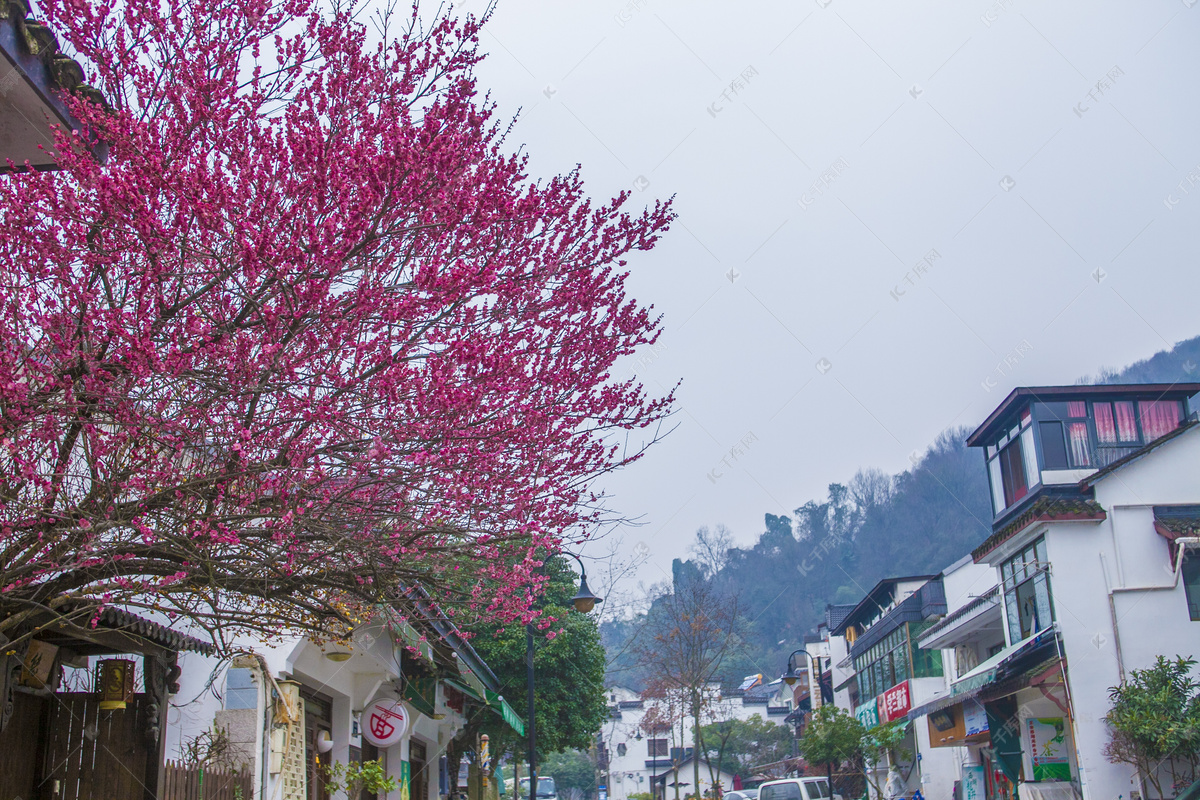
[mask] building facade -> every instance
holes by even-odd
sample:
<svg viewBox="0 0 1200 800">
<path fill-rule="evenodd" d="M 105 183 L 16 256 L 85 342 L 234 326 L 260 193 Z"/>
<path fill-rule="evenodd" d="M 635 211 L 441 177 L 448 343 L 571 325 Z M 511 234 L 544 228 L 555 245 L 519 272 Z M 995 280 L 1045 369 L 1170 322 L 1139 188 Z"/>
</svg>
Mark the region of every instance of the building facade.
<svg viewBox="0 0 1200 800">
<path fill-rule="evenodd" d="M 1194 655 L 1200 647 L 1200 562 L 1195 535 L 1200 529 L 1200 434 L 1190 398 L 1200 392 L 1200 384 L 1018 388 L 1012 393 L 967 440 L 984 451 L 995 513 L 992 535 L 972 553 L 974 560 L 996 570 L 999 588 L 994 604 L 1000 611 L 1005 648 L 960 678 L 962 692 L 983 700 L 997 763 L 1023 797 L 1068 787 L 1086 799 L 1148 795 L 1149 783 L 1128 765 L 1111 763 L 1105 755 L 1110 688 L 1127 680 L 1131 670 L 1151 666 L 1157 656 Z"/>
</svg>

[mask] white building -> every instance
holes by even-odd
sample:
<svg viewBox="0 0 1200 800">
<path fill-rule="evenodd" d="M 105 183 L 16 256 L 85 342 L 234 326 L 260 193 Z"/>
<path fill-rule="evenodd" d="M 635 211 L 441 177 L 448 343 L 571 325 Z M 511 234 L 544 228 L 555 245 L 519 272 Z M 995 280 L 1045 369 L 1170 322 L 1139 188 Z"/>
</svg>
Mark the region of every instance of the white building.
<svg viewBox="0 0 1200 800">
<path fill-rule="evenodd" d="M 436 800 L 446 789 L 441 757 L 448 742 L 460 732 L 469 713 L 498 713 L 520 732 L 524 723 L 497 693 L 497 679 L 452 625 L 425 614 L 433 622 L 408 624 L 391 612 L 380 611 L 374 620 L 358 628 L 347 646 L 295 637 L 267 647 L 246 641 L 243 655 L 225 661 L 190 653 L 181 662 L 183 680 L 167 717 L 167 758 L 178 758 L 190 742 L 216 727 L 227 733 L 229 745 L 216 764 L 246 768 L 251 773 L 255 800 L 330 800 L 320 771 L 331 763 L 379 760 L 398 786 L 385 800 Z"/>
<path fill-rule="evenodd" d="M 672 800 L 674 777 L 666 777 L 676 767 L 692 757 L 692 721 L 681 698 L 652 699 L 625 687 L 613 687 L 608 690 L 610 715 L 601 732 L 601 744 L 608 763 L 608 796 L 610 800 L 627 800 L 631 794 L 650 793 L 652 784 L 657 787 L 657 796 Z M 792 708 L 791 691 L 778 680 L 769 681 L 755 674 L 742 683 L 744 688 L 722 694 L 717 683 L 710 687 L 711 698 L 700 724 L 729 719 L 747 720 L 753 716 L 781 725 Z M 693 793 L 690 767 L 682 770 L 680 779 L 680 797 Z M 711 781 L 708 764 L 701 763 L 702 786 L 708 786 Z M 729 791 L 731 783 L 725 782 L 722 787 Z M 732 781 L 732 776 L 718 779 Z"/>
<path fill-rule="evenodd" d="M 1127 765 L 1109 763 L 1103 752 L 1110 735 L 1103 719 L 1109 708 L 1109 689 L 1127 679 L 1131 670 L 1152 666 L 1156 656 L 1200 655 L 1200 563 L 1195 536 L 1200 532 L 1200 429 L 1189 398 L 1200 392 L 1200 384 L 1016 388 L 967 441 L 985 450 L 995 515 L 991 536 L 973 552 L 974 560 L 998 570 L 1005 648 L 960 679 L 963 694 L 977 695 L 987 710 L 992 748 L 1001 772 L 1019 786 L 1021 797 L 1038 797 L 1042 790 L 1069 787 L 1086 799 L 1149 796 L 1150 784 Z"/>
</svg>

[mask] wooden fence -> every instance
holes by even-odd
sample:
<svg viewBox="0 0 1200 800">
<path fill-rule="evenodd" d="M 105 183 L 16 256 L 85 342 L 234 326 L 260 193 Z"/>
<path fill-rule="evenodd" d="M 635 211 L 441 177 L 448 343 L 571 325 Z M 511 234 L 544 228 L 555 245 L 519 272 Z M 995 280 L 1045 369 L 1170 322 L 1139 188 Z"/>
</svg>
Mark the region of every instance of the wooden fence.
<svg viewBox="0 0 1200 800">
<path fill-rule="evenodd" d="M 165 764 L 162 784 L 159 794 L 160 800 L 253 800 L 252 777 L 248 771 L 233 773 L 222 771 L 217 769 L 194 766 L 185 766 L 169 761 Z"/>
</svg>

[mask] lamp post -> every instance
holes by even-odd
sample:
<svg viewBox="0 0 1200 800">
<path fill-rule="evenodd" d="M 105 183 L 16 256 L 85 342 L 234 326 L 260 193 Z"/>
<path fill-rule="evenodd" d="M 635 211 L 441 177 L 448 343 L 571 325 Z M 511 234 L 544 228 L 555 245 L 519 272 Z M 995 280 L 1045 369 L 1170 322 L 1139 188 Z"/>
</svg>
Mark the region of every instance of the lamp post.
<svg viewBox="0 0 1200 800">
<path fill-rule="evenodd" d="M 527 641 L 527 686 L 529 779 L 530 783 L 528 800 L 537 800 L 538 778 L 536 764 L 536 733 L 534 691 L 535 685 L 534 662 L 534 635 L 533 622 L 526 625 Z M 580 584 L 577 593 L 572 599 L 573 606 L 580 613 L 589 613 L 598 602 L 603 602 L 603 598 L 596 595 L 589 588 L 586 581 L 586 570 L 581 559 L 572 553 L 566 553 L 577 560 L 581 568 Z"/>
<path fill-rule="evenodd" d="M 802 677 L 807 677 L 810 670 L 810 659 L 806 650 L 800 649 L 794 651 L 789 655 L 785 669 L 779 679 L 791 690 Z M 803 723 L 803 718 L 798 708 L 793 711 L 794 729 L 794 750 L 797 757 L 799 756 L 798 743 Z M 809 683 L 810 695 L 810 709 L 812 706 L 811 679 Z M 803 668 L 799 662 L 797 656 L 803 656 Z"/>
</svg>

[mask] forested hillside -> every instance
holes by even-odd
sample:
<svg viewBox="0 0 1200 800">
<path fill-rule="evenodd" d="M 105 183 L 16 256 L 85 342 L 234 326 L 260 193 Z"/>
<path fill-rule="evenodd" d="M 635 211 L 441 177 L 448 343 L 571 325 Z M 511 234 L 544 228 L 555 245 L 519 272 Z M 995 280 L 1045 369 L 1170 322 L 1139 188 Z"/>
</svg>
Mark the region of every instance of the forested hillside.
<svg viewBox="0 0 1200 800">
<path fill-rule="evenodd" d="M 845 483 L 830 483 L 826 497 L 798 506 L 791 517 L 765 514 L 765 528 L 753 548 L 721 548 L 722 532 L 704 530 L 688 560 L 675 559 L 674 573 L 697 570 L 738 593 L 744 621 L 741 641 L 723 669 L 726 684 L 735 684 L 745 675 L 761 671 L 772 678 L 781 672 L 787 656 L 822 619 L 826 603 L 854 603 L 884 576 L 934 574 L 966 554 L 989 534 L 991 515 L 982 454 L 964 445 L 969 428 L 952 428 L 942 432 L 911 469 L 893 476 L 876 469 L 862 469 Z M 1198 380 L 1200 357 L 1200 336 L 1120 370 L 1105 370 L 1080 382 L 1148 383 Z M 644 677 L 630 654 L 629 637 L 637 635 L 641 619 L 606 624 L 602 633 L 610 658 L 610 680 L 639 689 Z"/>
</svg>

